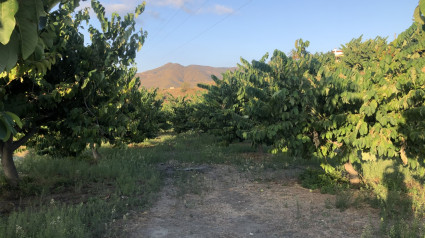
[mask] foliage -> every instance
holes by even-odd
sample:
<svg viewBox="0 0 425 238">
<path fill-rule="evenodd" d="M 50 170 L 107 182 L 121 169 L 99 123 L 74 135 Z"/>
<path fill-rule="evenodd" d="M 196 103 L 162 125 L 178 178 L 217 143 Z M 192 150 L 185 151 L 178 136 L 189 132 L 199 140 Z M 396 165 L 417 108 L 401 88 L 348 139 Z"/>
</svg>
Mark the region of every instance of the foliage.
<svg viewBox="0 0 425 238">
<path fill-rule="evenodd" d="M 25 72 L 36 71 L 40 74 L 44 74 L 51 65 L 55 63 L 57 55 L 52 43 L 55 36 L 51 24 L 47 22 L 47 16 L 49 11 L 60 2 L 57 0 L 51 0 L 45 1 L 41 0 L 27 1 L 8 0 L 0 2 L 0 55 L 3 55 L 0 59 L 0 79 L 8 74 L 12 76 L 7 81 L 19 79 L 23 80 L 22 76 Z M 16 134 L 15 126 L 21 124 L 19 117 L 12 113 L 5 110 L 4 100 L 7 100 L 7 90 L 2 84 L 0 87 L 0 112 L 2 115 L 0 122 L 0 139 L 6 142 L 11 134 Z M 73 9 L 78 6 L 78 0 L 75 0 L 69 3 L 70 8 Z M 67 23 L 66 18 L 58 19 L 57 24 L 61 25 Z M 11 115 L 15 115 L 12 121 L 6 114 Z"/>
<path fill-rule="evenodd" d="M 19 117 L 15 114 L 11 112 L 8 111 L 0 110 L 0 139 L 4 141 L 4 142 L 8 140 L 9 139 L 11 135 L 15 135 L 18 131 L 15 129 L 15 125 L 19 129 L 23 128 L 22 127 L 22 122 Z"/>
<path fill-rule="evenodd" d="M 16 26 L 13 24 L 9 26 L 15 29 L 11 32 L 6 30 L 1 32 L 3 41 L 0 45 L 1 51 L 7 56 L 15 57 L 10 64 L 8 69 L 3 68 L 0 74 L 0 111 L 2 115 L 7 115 L 0 128 L 2 137 L 0 143 L 0 148 L 2 156 L 2 166 L 6 176 L 11 185 L 16 186 L 18 181 L 18 174 L 15 167 L 13 159 L 13 152 L 22 145 L 37 132 L 38 127 L 34 125 L 40 118 L 45 116 L 43 108 L 40 108 L 41 112 L 41 116 L 33 115 L 28 105 L 29 103 L 25 103 L 25 98 L 29 98 L 29 102 L 33 102 L 32 106 L 37 104 L 31 98 L 35 85 L 43 85 L 43 81 L 38 79 L 42 78 L 61 55 L 56 52 L 61 46 L 52 44 L 56 37 L 55 30 L 68 27 L 70 22 L 70 14 L 78 4 L 78 1 L 68 3 L 65 7 L 53 12 L 48 16 L 46 11 L 56 4 L 55 1 L 48 1 L 44 2 L 37 0 L 31 1 L 20 2 L 19 9 L 16 14 Z M 1 7 L 4 11 L 4 4 L 10 3 L 3 1 Z M 42 22 L 42 19 L 47 20 L 47 16 L 52 20 Z M 27 114 L 27 118 L 22 118 L 22 114 Z M 3 45 L 9 38 L 10 40 L 7 45 Z M 9 60 L 6 56 L 1 58 Z M 3 11 L 2 17 L 6 16 Z M 19 45 L 16 48 L 13 44 Z M 14 16 L 9 14 L 9 18 Z M 8 118 L 13 116 L 12 120 Z"/>
<path fill-rule="evenodd" d="M 52 48 L 51 42 L 54 37 L 48 25 L 47 16 L 49 11 L 60 2 L 57 0 L 39 0 L 27 1 L 7 0 L 0 3 L 0 21 L 3 25 L 0 29 L 0 51 L 2 56 L 0 60 L 0 72 L 8 72 L 16 70 L 16 67 L 22 64 L 30 68 L 38 68 L 35 64 L 39 64 L 49 65 L 43 60 L 48 60 L 48 55 L 43 50 Z M 78 1 L 73 1 L 68 4 L 74 9 L 78 6 Z"/>
<path fill-rule="evenodd" d="M 89 21 L 88 11 L 78 13 L 73 21 L 73 26 L 67 29 L 68 33 L 66 38 L 61 39 L 56 43 L 65 45 L 59 52 L 66 57 L 53 66 L 42 79 L 46 81 L 38 91 L 45 94 L 38 108 L 48 107 L 56 115 L 50 119 L 44 121 L 44 127 L 39 131 L 37 140 L 33 141 L 39 148 L 51 153 L 66 154 L 76 154 L 85 149 L 87 144 L 100 144 L 105 141 L 115 145 L 129 139 L 134 134 L 143 135 L 136 130 L 143 125 L 136 125 L 137 121 L 142 124 L 141 118 L 149 119 L 144 111 L 149 111 L 151 108 L 158 111 L 159 105 L 153 106 L 135 100 L 142 100 L 143 94 L 154 97 L 156 95 L 145 92 L 138 92 L 139 82 L 134 78 L 136 70 L 134 66 L 135 53 L 144 40 L 145 33 L 141 31 L 134 34 L 135 28 L 134 14 L 129 14 L 123 18 L 114 13 L 110 22 L 105 16 L 104 9 L 98 2 L 92 1 L 92 6 L 101 21 L 104 33 L 90 25 L 91 45 L 85 46 L 84 39 L 78 29 L 82 20 Z M 139 141 L 145 139 L 133 137 Z M 143 129 L 151 129 L 155 131 L 156 127 Z M 129 107 L 127 103 L 135 103 Z M 147 107 L 139 108 L 135 105 Z M 128 129 L 134 130 L 128 133 Z M 144 134 L 151 136 L 149 132 Z"/>
<path fill-rule="evenodd" d="M 195 115 L 194 116 L 195 109 L 195 103 L 193 102 L 193 98 L 187 98 L 186 96 L 182 97 L 175 97 L 169 94 L 168 101 L 166 111 L 168 111 L 168 119 L 172 127 L 176 133 L 180 133 L 188 131 L 192 129 L 197 128 L 194 121 Z"/>
<path fill-rule="evenodd" d="M 342 190 L 350 188 L 347 179 L 343 178 L 340 174 L 336 173 L 326 173 L 321 169 L 311 169 L 309 168 L 299 175 L 299 178 L 303 187 L 308 188 L 313 190 L 320 189 L 321 193 L 325 193 L 336 194 Z"/>
<path fill-rule="evenodd" d="M 216 85 L 200 85 L 208 90 L 199 106 L 203 112 L 197 119 L 203 130 L 221 136 L 228 144 L 237 138 L 251 141 L 255 145 L 271 145 L 274 152 L 287 151 L 293 155 L 322 158 L 322 167 L 329 172 L 334 171 L 336 166 L 351 162 L 357 169 L 361 169 L 362 162 L 380 159 L 393 159 L 415 168 L 424 163 L 419 156 L 425 152 L 425 125 L 422 117 L 425 112 L 425 62 L 423 57 L 425 37 L 422 25 L 415 23 L 394 41 L 388 44 L 385 38 L 380 37 L 362 42 L 362 37 L 355 39 L 343 46 L 344 55 L 339 62 L 331 53 L 313 55 L 307 51 L 309 41 L 298 40 L 290 58 L 277 49 L 267 63 L 268 54 L 258 61 L 250 63 L 243 59 L 235 71 L 224 74 L 222 80 L 215 79 Z"/>
<path fill-rule="evenodd" d="M 353 66 L 349 67 L 345 63 L 341 64 L 333 71 L 324 69 L 320 76 L 318 98 L 317 110 L 322 119 L 317 121 L 314 126 L 319 133 L 321 154 L 328 159 L 333 159 L 343 162 L 348 160 L 352 163 L 386 158 L 399 159 L 405 165 L 409 164 L 408 157 L 417 160 L 417 154 L 424 150 L 422 135 L 425 131 L 421 120 L 414 119 L 414 115 L 419 116 L 424 103 L 422 91 L 425 84 L 421 71 L 424 66 L 423 58 L 418 54 L 422 51 L 421 42 L 425 41 L 424 33 L 416 23 L 392 43 L 388 45 L 381 43 L 381 39 L 375 40 L 377 45 L 384 49 L 375 49 L 373 57 L 379 61 L 358 68 Z M 349 55 L 344 57 L 346 63 L 351 60 Z M 363 44 L 360 48 L 369 48 L 369 44 Z M 410 43 L 406 44 L 406 39 L 410 39 Z"/>
<path fill-rule="evenodd" d="M 311 84 L 312 74 L 315 70 L 315 62 L 313 58 L 305 52 L 304 42 L 300 40 L 296 58 L 288 57 L 282 52 L 276 50 L 268 64 L 265 63 L 266 55 L 259 61 L 253 61 L 251 65 L 244 61 L 244 80 L 242 89 L 238 96 L 244 101 L 242 117 L 246 118 L 249 122 L 250 127 L 243 131 L 243 138 L 249 140 L 254 144 L 260 144 L 273 145 L 276 150 L 287 150 L 292 154 L 298 156 L 309 152 L 309 146 L 312 142 L 308 136 L 305 135 L 309 133 L 309 113 L 310 105 L 314 104 L 313 92 Z"/>
<path fill-rule="evenodd" d="M 36 148 L 38 152 L 59 155 L 77 155 L 86 149 L 87 145 L 94 149 L 105 142 L 116 145 L 132 142 L 139 142 L 149 137 L 153 137 L 159 130 L 164 117 L 160 110 L 162 101 L 155 99 L 157 91 L 149 92 L 144 89 L 140 90 L 139 78 L 135 78 L 136 69 L 134 60 L 137 52 L 143 44 L 146 34 L 142 29 L 136 30 L 135 16 L 143 12 L 144 3 L 136 7 L 135 13 L 130 13 L 122 17 L 114 12 L 110 20 L 105 17 L 105 10 L 99 2 L 92 0 L 92 7 L 102 25 L 102 30 L 97 29 L 91 25 L 87 28 L 92 36 L 88 45 L 81 31 L 84 22 L 89 23 L 90 16 L 87 8 L 71 15 L 75 7 L 75 2 L 60 5 L 59 9 L 47 15 L 46 31 L 51 35 L 49 48 L 44 50 L 46 56 L 50 52 L 54 52 L 54 63 L 35 71 L 19 63 L 15 71 L 1 74 L 1 88 L 6 89 L 3 102 L 5 110 L 16 114 L 23 122 L 15 121 L 21 128 L 14 141 L 9 141 L 2 147 L 12 152 L 31 138 L 28 146 Z M 8 175 L 10 181 L 17 180 L 17 172 Z M 14 166 L 9 154 L 10 166 Z"/>
<path fill-rule="evenodd" d="M 242 103 L 238 96 L 238 91 L 241 87 L 241 81 L 242 75 L 240 71 L 236 70 L 237 71 L 228 71 L 223 74 L 223 79 L 219 80 L 215 75 L 211 76 L 216 85 L 197 85 L 200 87 L 208 90 L 208 93 L 203 95 L 203 100 L 199 107 L 200 110 L 199 117 L 195 119 L 198 120 L 201 129 L 222 138 L 224 144 L 228 144 L 236 140 L 243 140 L 241 132 L 240 134 L 240 129 L 246 127 L 245 118 L 241 117 Z"/>
<path fill-rule="evenodd" d="M 162 100 L 157 99 L 157 90 L 150 91 L 143 88 L 139 90 L 139 85 L 136 85 L 128 89 L 132 91 L 125 94 L 125 103 L 122 108 L 122 113 L 129 118 L 123 123 L 125 126 L 125 132 L 121 139 L 120 143 L 128 144 L 129 143 L 138 143 L 142 142 L 148 138 L 154 138 L 161 129 L 167 129 L 166 115 L 163 110 Z"/>
<path fill-rule="evenodd" d="M 380 61 L 378 57 L 386 47 L 387 43 L 385 38 L 377 37 L 374 39 L 370 39 L 362 42 L 362 35 L 359 38 L 351 40 L 350 42 L 342 46 L 342 50 L 344 53 L 344 57 L 341 58 L 342 63 L 346 65 L 346 67 L 361 71 L 367 68 L 372 67 Z"/>
</svg>

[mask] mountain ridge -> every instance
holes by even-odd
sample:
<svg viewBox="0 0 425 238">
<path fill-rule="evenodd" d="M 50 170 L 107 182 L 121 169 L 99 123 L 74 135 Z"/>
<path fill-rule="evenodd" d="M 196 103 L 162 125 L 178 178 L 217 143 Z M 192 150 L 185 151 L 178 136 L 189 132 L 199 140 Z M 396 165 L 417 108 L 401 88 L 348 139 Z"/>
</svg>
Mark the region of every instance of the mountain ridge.
<svg viewBox="0 0 425 238">
<path fill-rule="evenodd" d="M 225 67 L 216 67 L 199 65 L 191 64 L 193 65 L 184 66 L 177 63 L 168 63 L 164 65 L 155 69 L 149 70 L 141 73 L 137 73 L 136 76 L 140 78 L 141 86 L 148 88 L 155 88 L 164 89 L 186 87 L 195 87 L 199 83 L 212 83 L 211 75 L 215 75 L 219 78 L 223 78 L 221 74 L 225 72 L 235 68 Z"/>
</svg>

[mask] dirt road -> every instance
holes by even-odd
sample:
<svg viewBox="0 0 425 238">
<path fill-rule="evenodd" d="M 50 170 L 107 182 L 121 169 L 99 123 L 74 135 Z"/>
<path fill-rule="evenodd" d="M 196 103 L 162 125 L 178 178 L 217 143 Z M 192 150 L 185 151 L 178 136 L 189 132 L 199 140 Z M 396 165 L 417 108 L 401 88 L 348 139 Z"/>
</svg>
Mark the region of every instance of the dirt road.
<svg viewBox="0 0 425 238">
<path fill-rule="evenodd" d="M 290 170 L 266 172 L 260 175 L 247 172 L 241 172 L 235 167 L 224 165 L 208 165 L 197 171 L 178 170 L 172 167 L 166 168 L 169 176 L 156 204 L 147 212 L 138 215 L 125 225 L 126 236 L 133 237 L 171 238 L 180 237 L 215 237 L 341 237 L 372 237 L 376 228 L 371 224 L 379 224 L 378 212 L 368 207 L 356 208 L 351 207 L 344 211 L 335 208 L 335 196 L 318 192 L 303 188 L 295 181 L 297 171 Z"/>
</svg>

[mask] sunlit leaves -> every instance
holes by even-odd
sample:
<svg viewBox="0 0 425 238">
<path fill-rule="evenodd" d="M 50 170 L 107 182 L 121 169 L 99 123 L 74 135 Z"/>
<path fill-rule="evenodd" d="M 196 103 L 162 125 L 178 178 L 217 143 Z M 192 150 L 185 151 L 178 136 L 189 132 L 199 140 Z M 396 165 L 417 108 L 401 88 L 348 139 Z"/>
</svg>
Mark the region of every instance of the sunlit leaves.
<svg viewBox="0 0 425 238">
<path fill-rule="evenodd" d="M 0 2 L 0 43 L 4 45 L 8 44 L 11 37 L 12 32 L 14 29 L 16 24 L 15 15 L 19 9 L 18 2 L 17 0 L 8 0 Z M 1 72 L 3 70 L 1 69 L 0 69 Z"/>
<path fill-rule="evenodd" d="M 322 166 L 331 172 L 333 166 L 349 161 L 357 163 L 382 159 L 402 159 L 404 163 L 417 158 L 425 153 L 425 123 L 423 119 L 425 115 L 425 62 L 424 58 L 425 46 L 425 31 L 415 23 L 408 29 L 399 35 L 396 40 L 388 44 L 386 38 L 379 37 L 363 41 L 361 37 L 353 40 L 343 46 L 344 56 L 336 62 L 334 55 L 324 54 L 311 55 L 305 50 L 309 42 L 297 41 L 291 57 L 287 57 L 283 52 L 275 51 L 270 61 L 266 63 L 267 56 L 251 63 L 243 59 L 234 73 L 224 75 L 223 80 L 216 82 L 216 86 L 204 87 L 210 91 L 205 96 L 204 104 L 209 106 L 210 113 L 206 114 L 211 121 L 217 121 L 208 128 L 224 137 L 230 134 L 247 139 L 256 144 L 268 144 L 274 147 L 274 151 L 287 151 L 297 155 L 301 154 L 323 158 Z M 418 21 L 423 21 L 425 9 L 425 1 L 421 0 L 415 12 Z M 223 115 L 232 115 L 227 118 Z"/>
</svg>

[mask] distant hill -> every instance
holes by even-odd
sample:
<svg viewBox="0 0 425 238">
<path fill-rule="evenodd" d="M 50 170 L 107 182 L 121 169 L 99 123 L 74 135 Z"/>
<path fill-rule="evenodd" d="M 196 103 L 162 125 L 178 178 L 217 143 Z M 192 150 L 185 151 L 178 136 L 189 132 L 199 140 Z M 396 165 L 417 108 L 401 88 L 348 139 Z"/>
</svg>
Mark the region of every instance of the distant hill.
<svg viewBox="0 0 425 238">
<path fill-rule="evenodd" d="M 136 74 L 140 79 L 141 85 L 147 88 L 154 88 L 158 87 L 160 89 L 180 88 L 184 85 L 190 88 L 196 88 L 198 83 L 209 83 L 213 82 L 210 75 L 215 75 L 221 79 L 221 74 L 232 68 L 218 67 L 214 67 L 195 65 L 183 66 L 179 64 L 173 63 L 169 63 L 158 68 L 141 73 Z"/>
</svg>

